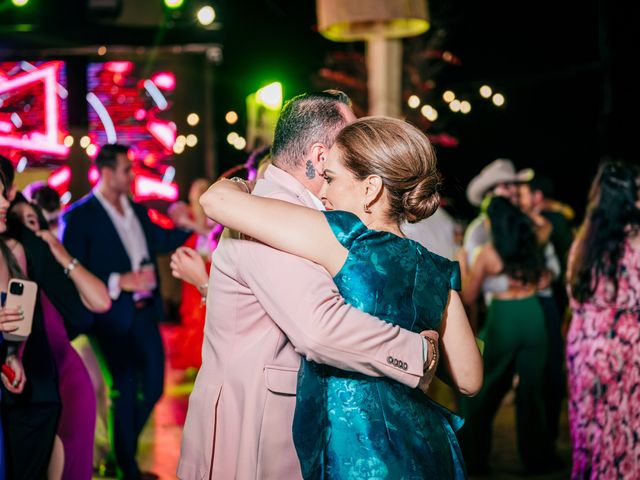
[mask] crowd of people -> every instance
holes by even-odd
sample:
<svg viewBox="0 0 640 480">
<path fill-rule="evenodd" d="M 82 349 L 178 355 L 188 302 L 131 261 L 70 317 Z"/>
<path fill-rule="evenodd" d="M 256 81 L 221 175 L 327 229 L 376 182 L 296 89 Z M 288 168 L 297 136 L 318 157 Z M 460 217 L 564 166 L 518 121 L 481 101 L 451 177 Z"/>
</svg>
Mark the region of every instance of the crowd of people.
<svg viewBox="0 0 640 480">
<path fill-rule="evenodd" d="M 507 392 L 515 390 L 516 436 L 523 467 L 533 474 L 566 468 L 556 450 L 563 399 L 568 398 L 573 479 L 640 477 L 638 395 L 640 327 L 640 168 L 620 161 L 604 161 L 593 183 L 584 220 L 574 237 L 573 211 L 553 198 L 550 180 L 530 169 L 517 171 L 510 160 L 500 158 L 486 166 L 469 184 L 466 198 L 480 210 L 458 245 L 458 224 L 444 208 L 435 151 L 427 136 L 404 121 L 385 117 L 354 118 L 347 95 L 335 90 L 294 96 L 281 110 L 269 156 L 260 165 L 257 182 L 239 178 L 194 182 L 189 195 L 191 209 L 178 204 L 168 210 L 176 228 L 164 229 L 151 222 L 144 207 L 129 199 L 133 168 L 126 145 L 103 145 L 95 161 L 101 179 L 91 192 L 62 213 L 58 196 L 44 184 L 17 193 L 12 162 L 0 156 L 0 289 L 3 306 L 11 279 L 33 280 L 39 286 L 30 335 L 23 339 L 10 336 L 25 319 L 23 308 L 0 309 L 1 400 L 0 479 L 90 479 L 93 473 L 96 421 L 107 405 L 110 448 L 119 479 L 158 478 L 153 473 L 140 471 L 136 459 L 138 438 L 163 390 L 165 360 L 159 325 L 163 317 L 156 257 L 171 252 L 171 274 L 184 281 L 180 364 L 173 366 L 198 370 L 184 426 L 178 477 L 226 479 L 462 478 L 490 473 L 492 422 Z M 454 388 L 456 413 L 430 399 L 435 375 Z M 82 334 L 90 340 L 75 350 L 71 341 Z"/>
</svg>

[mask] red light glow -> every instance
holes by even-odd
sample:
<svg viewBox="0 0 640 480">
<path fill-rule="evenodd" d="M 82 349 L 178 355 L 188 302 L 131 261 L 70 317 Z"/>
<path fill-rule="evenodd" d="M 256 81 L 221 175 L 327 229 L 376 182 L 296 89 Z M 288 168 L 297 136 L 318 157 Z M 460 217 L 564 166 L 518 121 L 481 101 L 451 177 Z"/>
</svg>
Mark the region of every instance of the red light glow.
<svg viewBox="0 0 640 480">
<path fill-rule="evenodd" d="M 147 127 L 149 131 L 163 146 L 167 150 L 171 152 L 176 139 L 176 125 L 172 122 L 166 122 L 158 120 L 148 122 Z"/>
<path fill-rule="evenodd" d="M 48 185 L 52 188 L 56 190 L 60 190 L 62 186 L 66 187 L 70 181 L 72 173 L 70 167 L 65 166 L 58 169 L 51 174 L 48 179 Z"/>
<path fill-rule="evenodd" d="M 173 183 L 164 183 L 159 179 L 154 178 L 139 174 L 135 177 L 134 184 L 134 188 L 135 196 L 137 200 L 159 199 L 173 202 L 177 200 L 179 193 L 177 184 Z"/>
<path fill-rule="evenodd" d="M 118 74 L 123 74 L 128 73 L 133 70 L 133 62 L 127 61 L 114 61 L 110 62 L 106 62 L 104 68 L 109 71 Z"/>
<path fill-rule="evenodd" d="M 91 166 L 88 172 L 88 179 L 91 185 L 94 186 L 98 181 L 100 176 L 97 167 L 93 166 Z"/>
<path fill-rule="evenodd" d="M 174 228 L 174 224 L 172 220 L 158 211 L 154 209 L 149 209 L 148 214 L 151 221 L 161 227 L 166 229 L 170 229 Z"/>
<path fill-rule="evenodd" d="M 7 132 L 7 120 L 3 121 L 3 126 L 0 132 L 0 147 L 7 147 L 18 150 L 32 151 L 64 156 L 70 149 L 58 141 L 62 136 L 59 131 L 60 115 L 59 101 L 57 93 L 57 80 L 58 72 L 61 62 L 48 62 L 31 71 L 17 75 L 0 83 L 0 94 L 10 92 L 12 93 L 20 89 L 33 86 L 41 82 L 44 84 L 44 95 L 43 99 L 44 115 L 44 133 L 36 131 L 26 132 L 15 131 L 9 123 L 10 130 Z"/>
<path fill-rule="evenodd" d="M 167 91 L 173 91 L 176 85 L 176 80 L 175 75 L 171 72 L 159 72 L 151 77 L 151 79 L 156 86 L 160 89 Z"/>
</svg>

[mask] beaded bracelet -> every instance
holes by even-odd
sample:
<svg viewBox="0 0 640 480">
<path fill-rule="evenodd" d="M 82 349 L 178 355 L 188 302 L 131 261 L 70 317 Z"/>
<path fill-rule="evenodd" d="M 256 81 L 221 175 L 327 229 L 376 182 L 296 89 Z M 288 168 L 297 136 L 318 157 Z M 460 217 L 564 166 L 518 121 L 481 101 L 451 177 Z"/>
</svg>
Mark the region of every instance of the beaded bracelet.
<svg viewBox="0 0 640 480">
<path fill-rule="evenodd" d="M 428 371 L 432 370 L 436 365 L 438 360 L 438 348 L 436 342 L 432 338 L 428 337 L 424 337 L 429 343 L 433 351 L 433 355 L 431 360 L 427 366 L 425 368 L 425 372 Z"/>
<path fill-rule="evenodd" d="M 64 274 L 68 277 L 71 273 L 76 267 L 79 263 L 78 259 L 77 258 L 73 258 L 65 268 L 64 270 Z"/>
</svg>

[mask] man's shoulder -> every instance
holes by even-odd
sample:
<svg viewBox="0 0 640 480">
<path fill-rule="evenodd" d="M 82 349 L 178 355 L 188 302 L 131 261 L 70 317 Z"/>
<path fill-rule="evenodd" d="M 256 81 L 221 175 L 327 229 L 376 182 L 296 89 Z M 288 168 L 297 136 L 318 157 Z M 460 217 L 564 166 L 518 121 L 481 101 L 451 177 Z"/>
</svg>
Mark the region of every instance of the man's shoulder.
<svg viewBox="0 0 640 480">
<path fill-rule="evenodd" d="M 252 193 L 257 196 L 282 200 L 292 203 L 300 204 L 302 203 L 296 192 L 279 183 L 267 179 L 263 179 L 257 183 Z"/>
<path fill-rule="evenodd" d="M 82 215 L 86 213 L 91 211 L 95 206 L 97 200 L 91 191 L 90 193 L 86 195 L 71 205 L 68 210 L 64 213 L 63 218 L 68 221 L 70 218 L 74 218 Z"/>
</svg>

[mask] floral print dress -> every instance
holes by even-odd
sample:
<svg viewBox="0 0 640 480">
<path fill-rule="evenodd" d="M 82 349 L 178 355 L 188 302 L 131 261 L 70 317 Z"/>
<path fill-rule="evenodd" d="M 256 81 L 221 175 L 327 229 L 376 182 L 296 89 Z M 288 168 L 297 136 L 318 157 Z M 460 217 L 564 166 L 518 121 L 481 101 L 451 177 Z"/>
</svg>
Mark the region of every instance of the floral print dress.
<svg viewBox="0 0 640 480">
<path fill-rule="evenodd" d="M 571 302 L 573 315 L 567 338 L 567 351 L 569 394 L 569 415 L 573 453 L 572 479 L 640 479 L 640 253 L 626 241 L 619 268 L 617 293 L 612 300 L 613 286 L 601 280 L 592 298 L 581 304 L 573 298 Z"/>
<path fill-rule="evenodd" d="M 375 378 L 308 361 L 303 359 L 298 379 L 297 399 L 293 425 L 293 438 L 300 462 L 303 477 L 308 480 L 358 480 L 365 479 L 388 480 L 461 480 L 466 477 L 464 464 L 455 433 L 462 424 L 462 419 L 426 397 L 419 391 L 387 378 Z M 345 263 L 333 280 L 347 303 L 395 325 L 417 332 L 439 328 L 451 289 L 460 289 L 460 276 L 458 264 L 432 253 L 414 241 L 386 232 L 370 230 L 353 214 L 341 211 L 324 212 L 337 240 L 350 251 Z M 390 363 L 399 359 L 388 357 Z"/>
</svg>

